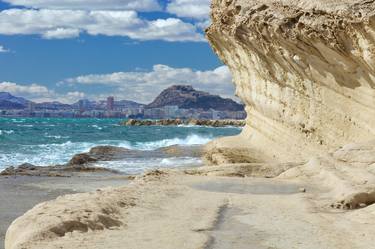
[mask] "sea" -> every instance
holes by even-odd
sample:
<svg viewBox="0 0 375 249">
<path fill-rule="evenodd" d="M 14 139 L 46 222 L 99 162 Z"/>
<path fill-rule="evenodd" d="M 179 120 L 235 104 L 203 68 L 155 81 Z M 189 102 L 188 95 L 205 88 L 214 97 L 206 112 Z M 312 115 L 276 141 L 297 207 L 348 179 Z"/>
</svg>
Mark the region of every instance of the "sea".
<svg viewBox="0 0 375 249">
<path fill-rule="evenodd" d="M 87 152 L 93 147 L 101 145 L 109 145 L 147 152 L 174 145 L 192 146 L 205 144 L 218 137 L 235 135 L 241 133 L 241 128 L 235 127 L 218 128 L 198 126 L 182 126 L 164 127 L 160 126 L 138 127 L 127 127 L 120 124 L 124 120 L 116 119 L 73 119 L 51 118 L 0 118 L 0 171 L 10 166 L 16 166 L 27 163 L 39 166 L 61 165 L 67 163 L 75 154 Z M 130 174 L 137 174 L 153 168 L 168 168 L 196 166 L 203 164 L 199 157 L 159 157 L 153 153 L 151 157 L 130 158 L 115 162 L 99 162 L 94 166 L 106 167 Z"/>
</svg>

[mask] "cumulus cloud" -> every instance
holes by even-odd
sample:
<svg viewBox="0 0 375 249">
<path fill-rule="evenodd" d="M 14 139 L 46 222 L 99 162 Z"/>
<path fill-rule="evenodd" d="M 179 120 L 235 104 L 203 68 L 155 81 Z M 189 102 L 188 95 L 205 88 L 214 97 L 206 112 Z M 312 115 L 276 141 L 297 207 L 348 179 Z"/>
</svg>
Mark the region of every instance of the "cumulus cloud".
<svg viewBox="0 0 375 249">
<path fill-rule="evenodd" d="M 30 84 L 28 85 L 11 82 L 0 82 L 0 92 L 8 92 L 16 96 L 20 96 L 35 102 L 46 102 L 59 101 L 63 103 L 71 103 L 86 96 L 81 92 L 69 92 L 66 94 L 57 93 L 53 90 L 49 89 L 45 86 L 37 84 Z"/>
<path fill-rule="evenodd" d="M 186 84 L 191 85 L 197 89 L 207 91 L 214 94 L 218 94 L 227 97 L 233 97 L 234 93 L 234 87 L 232 83 L 232 78 L 229 70 L 225 65 L 212 70 L 202 71 L 189 68 L 175 68 L 164 65 L 155 65 L 151 71 L 118 72 L 107 74 L 97 74 L 85 75 L 73 78 L 67 79 L 64 82 L 68 84 L 95 85 L 101 85 L 115 87 L 116 90 L 114 95 L 119 98 L 123 98 L 146 103 L 150 102 L 163 90 L 171 85 L 182 84 Z"/>
<path fill-rule="evenodd" d="M 100 10 L 126 10 L 149 11 L 153 11 L 160 10 L 161 8 L 157 0 L 3 0 L 3 1 L 12 5 L 15 5 L 42 9 L 40 8 L 51 9 L 67 9 Z"/>
<path fill-rule="evenodd" d="M 36 102 L 47 102 L 58 101 L 64 103 L 72 103 L 84 98 L 97 99 L 104 99 L 108 96 L 114 96 L 118 99 L 125 99 L 132 100 L 143 103 L 150 103 L 161 91 L 170 86 L 180 84 L 192 85 L 194 88 L 223 96 L 233 98 L 234 96 L 234 88 L 229 70 L 226 66 L 221 66 L 212 70 L 194 70 L 190 68 L 175 68 L 164 65 L 155 65 L 150 71 L 140 71 L 118 72 L 107 74 L 97 74 L 85 75 L 73 78 L 66 79 L 60 83 L 60 87 L 64 85 L 63 92 L 51 89 L 46 86 L 39 84 L 22 84 L 11 82 L 0 82 L 0 92 L 9 92 L 14 95 L 23 97 Z M 100 92 L 91 90 L 93 85 L 103 88 Z M 70 91 L 66 89 L 75 89 Z"/>
<path fill-rule="evenodd" d="M 80 35 L 80 31 L 79 29 L 63 28 L 58 28 L 54 30 L 49 30 L 42 34 L 42 36 L 46 39 L 60 39 L 75 38 L 79 36 Z"/>
<path fill-rule="evenodd" d="M 201 42 L 205 40 L 202 34 L 197 31 L 197 27 L 192 24 L 184 22 L 180 19 L 174 18 L 151 20 L 141 19 L 135 11 L 109 11 L 105 10 L 99 11 L 71 10 L 59 10 L 43 9 L 39 10 L 31 9 L 8 9 L 0 12 L 0 34 L 7 35 L 16 35 L 21 34 L 25 35 L 34 34 L 38 34 L 45 38 L 54 39 L 77 37 L 81 32 L 85 32 L 91 35 L 124 36 L 139 40 L 162 40 L 174 42 L 175 41 L 188 41 Z"/>
<path fill-rule="evenodd" d="M 18 85 L 17 83 L 9 82 L 4 82 L 0 83 L 0 91 L 3 92 L 10 92 L 16 94 L 20 94 L 35 95 L 33 94 L 40 95 L 49 94 L 50 92 L 47 87 L 36 84 L 26 85 Z"/>
<path fill-rule="evenodd" d="M 11 52 L 3 46 L 0 45 L 0 53 L 4 53 Z"/>
<path fill-rule="evenodd" d="M 180 17 L 195 18 L 193 19 L 203 20 L 208 19 L 210 11 L 210 0 L 172 0 L 167 6 L 167 11 Z"/>
</svg>

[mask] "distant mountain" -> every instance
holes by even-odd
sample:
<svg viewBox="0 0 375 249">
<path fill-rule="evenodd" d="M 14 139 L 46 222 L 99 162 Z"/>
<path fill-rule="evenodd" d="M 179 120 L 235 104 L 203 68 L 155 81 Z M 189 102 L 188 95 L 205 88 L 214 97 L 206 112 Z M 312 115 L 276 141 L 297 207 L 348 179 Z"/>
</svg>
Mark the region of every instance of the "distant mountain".
<svg viewBox="0 0 375 249">
<path fill-rule="evenodd" d="M 11 94 L 7 92 L 0 92 L 0 101 L 10 102 L 17 105 L 27 106 L 30 101 L 25 99 L 21 97 L 16 97 Z"/>
<path fill-rule="evenodd" d="M 0 110 L 4 110 L 17 109 L 24 109 L 25 107 L 24 105 L 17 103 L 12 102 L 7 100 L 0 100 Z"/>
<path fill-rule="evenodd" d="M 192 86 L 186 85 L 176 85 L 166 89 L 150 104 L 145 107 L 148 108 L 161 108 L 167 106 L 177 106 L 182 109 L 200 109 L 207 110 L 212 109 L 220 111 L 244 111 L 244 106 L 238 103 L 231 99 L 227 98 L 223 98 L 217 95 L 212 95 L 206 92 L 200 91 L 195 90 Z"/>
<path fill-rule="evenodd" d="M 16 97 L 11 94 L 7 92 L 0 92 L 0 109 L 6 110 L 11 109 L 23 109 L 27 107 L 28 103 L 30 103 L 30 101 L 25 99 L 21 97 Z"/>
</svg>

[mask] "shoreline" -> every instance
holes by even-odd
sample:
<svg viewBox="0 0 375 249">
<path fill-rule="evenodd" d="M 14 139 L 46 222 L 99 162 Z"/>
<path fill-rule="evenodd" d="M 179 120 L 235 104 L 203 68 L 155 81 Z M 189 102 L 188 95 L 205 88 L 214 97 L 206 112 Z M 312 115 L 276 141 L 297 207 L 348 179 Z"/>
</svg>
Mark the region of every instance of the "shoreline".
<svg viewBox="0 0 375 249">
<path fill-rule="evenodd" d="M 330 206 L 337 196 L 337 190 L 345 194 L 356 190 L 342 189 L 342 183 L 349 183 L 348 178 L 322 184 L 321 177 L 327 177 L 326 172 L 317 166 L 316 162 L 291 164 L 280 172 L 279 168 L 282 164 L 250 164 L 209 166 L 180 170 L 154 170 L 138 176 L 130 182 L 119 179 L 113 184 L 113 176 L 101 178 L 104 188 L 99 190 L 97 185 L 91 186 L 93 191 L 75 194 L 62 196 L 52 201 L 40 204 L 15 221 L 8 231 L 6 249 L 69 248 L 118 249 L 125 244 L 132 248 L 160 248 L 209 249 L 213 248 L 226 249 L 230 248 L 243 249 L 253 246 L 260 249 L 277 248 L 290 248 L 298 244 L 300 248 L 327 248 L 362 249 L 371 242 L 375 232 L 371 217 L 375 214 L 375 205 L 364 208 L 355 208 L 353 212 L 334 208 Z M 79 176 L 69 179 L 79 182 L 78 186 L 90 187 L 90 178 Z M 47 189 L 52 182 L 47 180 L 47 184 L 37 184 Z M 339 178 L 340 172 L 330 172 Z M 362 233 L 361 241 L 355 236 Z M 63 185 L 73 186 L 63 180 Z M 312 172 L 311 163 L 317 168 Z M 53 183 L 56 188 L 61 189 L 60 185 Z M 282 229 L 288 223 L 288 229 Z"/>
<path fill-rule="evenodd" d="M 241 163 L 228 163 L 233 159 L 244 160 L 244 156 L 234 157 L 245 151 L 221 150 L 214 154 L 209 150 L 198 149 L 199 153 L 191 148 L 176 146 L 163 148 L 163 154 L 197 153 L 223 162 L 216 165 L 175 169 L 156 169 L 137 175 L 131 176 L 104 169 L 90 167 L 91 161 L 120 159 L 139 152 L 111 146 L 95 147 L 87 153 L 78 154 L 65 166 L 42 167 L 26 166 L 13 170 L 25 176 L 0 176 L 0 205 L 5 211 L 0 219 L 6 221 L 0 231 L 3 237 L 7 225 L 17 218 L 8 229 L 5 244 L 7 249 L 35 249 L 72 248 L 119 249 L 124 243 L 134 248 L 232 249 L 244 249 L 251 245 L 260 249 L 277 248 L 289 248 L 300 243 L 302 248 L 326 248 L 363 249 L 375 234 L 375 222 L 367 222 L 375 217 L 375 199 L 369 187 L 375 183 L 375 178 L 371 173 L 372 156 L 375 149 L 375 142 L 345 146 L 332 153 L 311 158 L 308 162 L 252 162 L 247 159 Z M 355 239 L 352 228 L 365 235 L 361 242 Z M 352 165 L 369 163 L 369 168 L 357 169 Z M 287 231 L 278 229 L 286 224 L 290 227 Z M 340 234 L 344 234 L 349 240 L 342 240 Z M 353 158 L 351 162 L 343 163 L 348 158 Z M 325 234 L 335 234 L 331 238 Z M 322 229 L 323 234 L 315 232 Z"/>
</svg>

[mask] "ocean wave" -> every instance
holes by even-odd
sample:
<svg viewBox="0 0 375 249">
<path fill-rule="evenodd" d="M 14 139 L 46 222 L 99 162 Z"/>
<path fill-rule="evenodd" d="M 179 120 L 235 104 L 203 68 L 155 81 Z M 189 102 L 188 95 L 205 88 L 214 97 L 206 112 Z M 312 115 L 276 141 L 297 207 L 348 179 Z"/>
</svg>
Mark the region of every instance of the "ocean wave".
<svg viewBox="0 0 375 249">
<path fill-rule="evenodd" d="M 16 126 L 21 127 L 33 127 L 35 126 L 30 124 L 26 124 L 22 125 L 20 124 Z"/>
<path fill-rule="evenodd" d="M 14 131 L 12 130 L 0 130 L 0 135 L 5 135 L 3 134 L 9 135 L 14 133 Z"/>
<path fill-rule="evenodd" d="M 69 141 L 64 143 L 59 144 L 53 143 L 55 144 L 29 145 L 24 145 L 20 146 L 21 149 L 16 152 L 8 153 L 0 153 L 0 168 L 4 168 L 10 166 L 17 166 L 24 163 L 29 163 L 40 166 L 45 166 L 61 164 L 65 164 L 76 154 L 88 151 L 91 148 L 97 146 L 97 144 L 85 142 L 73 142 Z"/>
<path fill-rule="evenodd" d="M 92 128 L 95 128 L 99 130 L 102 130 L 103 128 L 97 125 L 91 125 Z"/>
<path fill-rule="evenodd" d="M 87 152 L 94 147 L 108 145 L 121 147 L 135 150 L 153 150 L 174 145 L 183 145 L 187 146 L 192 145 L 199 145 L 204 144 L 212 140 L 214 137 L 201 136 L 193 134 L 183 138 L 177 138 L 160 140 L 160 141 L 132 143 L 128 141 L 105 140 L 96 142 L 75 142 L 69 141 L 62 143 L 58 143 L 35 145 L 23 145 L 21 152 L 0 154 L 0 168 L 11 166 L 16 166 L 25 163 L 30 163 L 36 165 L 44 166 L 60 164 L 65 164 L 76 154 Z M 176 163 L 173 159 L 167 158 L 159 159 L 164 161 L 158 162 L 158 165 L 172 165 Z M 153 161 L 148 161 L 152 164 Z"/>
<path fill-rule="evenodd" d="M 67 139 L 70 137 L 68 136 L 54 135 L 50 135 L 47 133 L 44 134 L 46 138 L 62 139 Z"/>
<path fill-rule="evenodd" d="M 185 138 L 178 138 L 166 139 L 157 141 L 149 142 L 137 142 L 134 148 L 136 149 L 145 150 L 154 150 L 160 148 L 176 145 L 186 145 L 184 146 L 193 145 L 200 145 L 205 144 L 209 142 L 214 138 L 210 136 L 202 136 L 194 134 L 190 135 Z"/>
<path fill-rule="evenodd" d="M 14 123 L 22 123 L 26 121 L 26 119 L 12 119 L 10 120 Z"/>
</svg>

